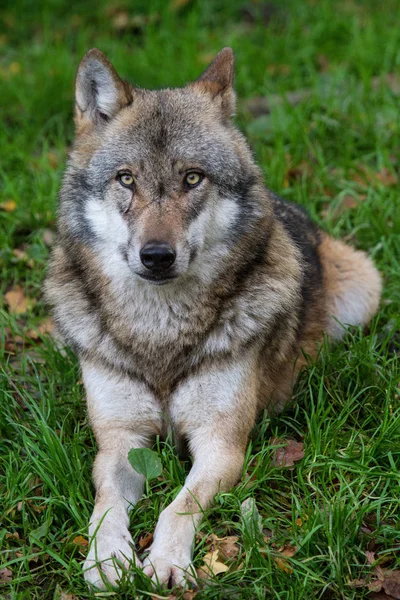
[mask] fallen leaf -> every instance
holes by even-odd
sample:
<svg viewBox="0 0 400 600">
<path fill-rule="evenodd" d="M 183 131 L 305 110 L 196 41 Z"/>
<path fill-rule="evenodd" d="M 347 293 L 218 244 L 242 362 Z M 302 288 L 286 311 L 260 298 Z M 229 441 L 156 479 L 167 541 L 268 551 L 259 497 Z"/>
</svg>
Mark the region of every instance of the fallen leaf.
<svg viewBox="0 0 400 600">
<path fill-rule="evenodd" d="M 152 533 L 148 533 L 144 535 L 141 535 L 138 542 L 139 546 L 142 550 L 148 548 L 151 544 L 153 540 L 153 535 Z"/>
<path fill-rule="evenodd" d="M 120 11 L 114 18 L 112 22 L 115 29 L 119 30 L 124 29 L 128 26 L 129 20 L 129 16 L 127 12 L 125 11 Z"/>
<path fill-rule="evenodd" d="M 26 312 L 35 305 L 35 300 L 31 298 L 26 297 L 22 288 L 22 287 L 17 285 L 6 293 L 4 296 L 5 301 L 8 307 L 10 314 L 21 314 Z"/>
<path fill-rule="evenodd" d="M 205 541 L 211 544 L 211 550 L 218 550 L 221 560 L 225 561 L 237 557 L 239 553 L 239 547 L 237 543 L 239 539 L 238 536 L 228 536 L 220 538 L 214 534 L 209 535 Z"/>
<path fill-rule="evenodd" d="M 190 600 L 196 596 L 198 592 L 198 590 L 192 589 L 188 590 L 186 590 L 183 594 L 183 600 Z"/>
<path fill-rule="evenodd" d="M 179 10 L 189 4 L 191 0 L 170 0 L 170 4 L 169 5 L 171 10 L 175 11 Z"/>
<path fill-rule="evenodd" d="M 317 57 L 317 61 L 320 71 L 325 72 L 329 71 L 330 65 L 328 58 L 325 55 L 321 54 L 320 53 Z"/>
<path fill-rule="evenodd" d="M 51 168 L 57 168 L 57 167 L 59 163 L 59 159 L 58 155 L 54 152 L 50 151 L 51 152 L 47 152 L 47 159 Z"/>
<path fill-rule="evenodd" d="M 389 73 L 382 76 L 377 76 L 372 78 L 372 88 L 376 90 L 382 85 L 386 88 L 390 89 L 390 91 L 396 95 L 400 95 L 400 76 L 396 73 Z"/>
<path fill-rule="evenodd" d="M 7 200 L 7 201 L 0 203 L 0 209 L 6 212 L 14 212 L 16 209 L 17 205 L 15 201 L 13 200 Z"/>
<path fill-rule="evenodd" d="M 272 462 L 273 466 L 278 467 L 292 467 L 294 463 L 300 460 L 304 457 L 303 443 L 291 439 L 287 440 L 276 438 L 272 438 L 270 442 L 272 446 L 280 446 L 273 449 Z"/>
<path fill-rule="evenodd" d="M 89 544 L 88 540 L 81 535 L 77 535 L 73 540 L 72 543 L 83 548 L 87 548 Z"/>
<path fill-rule="evenodd" d="M 19 248 L 16 248 L 12 250 L 12 252 L 13 256 L 19 261 L 26 263 L 29 268 L 34 268 L 34 263 L 33 259 L 29 257 L 25 251 Z"/>
<path fill-rule="evenodd" d="M 302 161 L 295 166 L 288 169 L 284 178 L 283 186 L 288 187 L 290 183 L 294 181 L 303 179 L 311 176 L 313 172 L 312 166 L 306 161 Z"/>
<path fill-rule="evenodd" d="M 44 242 L 46 246 L 52 246 L 52 245 L 54 242 L 54 238 L 55 236 L 53 231 L 47 228 L 43 230 L 43 242 Z"/>
<path fill-rule="evenodd" d="M 279 557 L 274 557 L 274 561 L 277 567 L 281 570 L 289 574 L 293 572 L 293 570 L 289 563 L 285 560 Z"/>
<path fill-rule="evenodd" d="M 28 330 L 26 334 L 29 339 L 33 340 L 37 340 L 40 336 L 44 336 L 44 335 L 53 333 L 54 329 L 54 321 L 49 317 L 42 321 L 34 328 Z"/>
<path fill-rule="evenodd" d="M 14 532 L 12 533 L 7 533 L 5 537 L 7 539 L 15 539 L 19 540 L 20 538 L 19 534 L 18 532 Z"/>
<path fill-rule="evenodd" d="M 21 72 L 21 67 L 20 63 L 13 61 L 15 62 L 10 63 L 10 64 L 8 68 L 10 73 L 15 74 L 17 74 Z"/>
<path fill-rule="evenodd" d="M 243 103 L 244 109 L 249 112 L 255 117 L 267 114 L 269 114 L 274 107 L 284 105 L 286 102 L 292 106 L 294 106 L 311 97 L 313 93 L 313 89 L 301 89 L 290 92 L 288 92 L 282 95 L 270 95 L 268 98 L 261 96 L 254 97 L 249 99 Z"/>
<path fill-rule="evenodd" d="M 292 573 L 293 570 L 289 562 L 284 558 L 289 558 L 293 557 L 297 550 L 297 547 L 289 544 L 282 547 L 277 551 L 281 554 L 281 556 L 277 556 L 273 559 L 277 567 L 287 573 Z"/>
<path fill-rule="evenodd" d="M 247 531 L 253 538 L 257 538 L 258 534 L 262 533 L 262 520 L 255 502 L 254 498 L 247 498 L 241 505 L 241 514 L 244 522 L 246 526 Z"/>
<path fill-rule="evenodd" d="M 352 181 L 356 182 L 360 185 L 365 187 L 369 185 L 374 185 L 378 182 L 385 186 L 392 186 L 398 184 L 398 179 L 388 168 L 384 168 L 379 171 L 374 171 L 366 165 L 361 164 L 357 168 L 357 170 L 352 172 L 350 176 Z"/>
<path fill-rule="evenodd" d="M 332 203 L 326 203 L 321 213 L 321 217 L 325 218 L 329 217 L 333 218 L 337 218 L 348 211 L 348 210 L 356 208 L 367 198 L 367 194 L 357 194 L 356 196 L 351 194 L 346 194 L 341 197 L 338 203 L 334 202 L 335 206 L 333 208 Z"/>
<path fill-rule="evenodd" d="M 400 570 L 396 570 L 392 571 L 385 569 L 384 568 L 383 573 L 384 578 L 382 582 L 382 587 L 387 594 L 393 596 L 396 600 L 400 600 Z"/>
<path fill-rule="evenodd" d="M 0 570 L 0 583 L 7 583 L 13 580 L 13 571 L 10 569 L 6 567 Z"/>
<path fill-rule="evenodd" d="M 61 592 L 60 597 L 59 595 L 59 600 L 77 600 L 78 597 L 73 594 L 70 594 L 65 592 Z"/>
<path fill-rule="evenodd" d="M 399 182 L 398 181 L 397 177 L 390 171 L 386 168 L 381 169 L 383 170 L 374 173 L 375 178 L 379 180 L 383 185 L 390 186 L 395 185 Z"/>
<path fill-rule="evenodd" d="M 267 73 L 270 75 L 288 75 L 291 71 L 291 66 L 286 64 L 276 64 L 270 63 L 267 67 Z"/>
<path fill-rule="evenodd" d="M 203 565 L 197 570 L 197 574 L 200 579 L 209 578 L 210 574 L 215 575 L 228 571 L 230 568 L 219 560 L 219 553 L 217 549 L 214 550 L 207 553 L 203 558 Z"/>
</svg>

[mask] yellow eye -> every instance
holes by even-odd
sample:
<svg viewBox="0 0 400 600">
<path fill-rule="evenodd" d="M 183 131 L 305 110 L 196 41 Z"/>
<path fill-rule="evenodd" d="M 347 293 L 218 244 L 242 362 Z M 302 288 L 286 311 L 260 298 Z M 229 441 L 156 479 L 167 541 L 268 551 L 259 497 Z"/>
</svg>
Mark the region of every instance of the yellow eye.
<svg viewBox="0 0 400 600">
<path fill-rule="evenodd" d="M 119 174 L 118 175 L 118 180 L 123 186 L 128 187 L 132 187 L 135 182 L 134 177 L 129 173 L 121 173 Z"/>
<path fill-rule="evenodd" d="M 193 187 L 197 185 L 202 181 L 203 177 L 203 175 L 197 172 L 191 172 L 186 175 L 185 179 L 185 183 L 189 185 L 191 187 Z"/>
</svg>

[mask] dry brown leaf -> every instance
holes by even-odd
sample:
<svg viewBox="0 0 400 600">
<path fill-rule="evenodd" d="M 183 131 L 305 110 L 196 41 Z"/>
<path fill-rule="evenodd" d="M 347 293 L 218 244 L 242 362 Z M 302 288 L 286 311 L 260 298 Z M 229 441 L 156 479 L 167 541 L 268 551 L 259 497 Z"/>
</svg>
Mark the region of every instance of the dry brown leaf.
<svg viewBox="0 0 400 600">
<path fill-rule="evenodd" d="M 390 171 L 386 168 L 383 168 L 381 171 L 374 173 L 375 178 L 383 184 L 383 185 L 388 186 L 397 185 L 398 181 L 397 177 Z"/>
<path fill-rule="evenodd" d="M 288 75 L 291 71 L 291 66 L 287 64 L 274 64 L 272 63 L 267 66 L 267 73 L 272 76 L 277 75 Z"/>
<path fill-rule="evenodd" d="M 281 555 L 281 556 L 274 557 L 274 561 L 278 568 L 282 570 L 287 573 L 292 573 L 293 570 L 289 562 L 284 558 L 290 558 L 294 556 L 297 550 L 297 547 L 289 544 L 281 547 L 278 551 Z"/>
<path fill-rule="evenodd" d="M 287 573 L 290 574 L 294 571 L 293 570 L 289 563 L 285 560 L 279 557 L 274 557 L 274 561 L 277 567 Z"/>
<path fill-rule="evenodd" d="M 128 26 L 129 22 L 129 15 L 126 11 L 122 11 L 118 13 L 117 13 L 112 22 L 115 29 L 119 30 L 124 29 Z"/>
<path fill-rule="evenodd" d="M 219 560 L 219 553 L 217 549 L 209 552 L 203 557 L 203 565 L 197 570 L 197 574 L 200 579 L 210 578 L 210 574 L 215 575 L 228 571 L 230 568 Z"/>
<path fill-rule="evenodd" d="M 373 89 L 379 89 L 380 85 L 384 85 L 385 87 L 390 89 L 394 94 L 399 95 L 400 93 L 400 78 L 398 73 L 389 73 L 382 76 L 377 76 L 372 78 L 372 85 Z"/>
<path fill-rule="evenodd" d="M 365 552 L 365 553 L 367 560 L 367 561 L 371 566 L 375 561 L 375 557 L 374 552 L 368 551 Z"/>
<path fill-rule="evenodd" d="M 218 546 L 220 554 L 220 556 L 226 560 L 232 559 L 237 557 L 239 553 L 239 547 L 237 544 L 239 538 L 236 536 L 228 536 L 224 538 L 217 538 L 218 542 Z"/>
<path fill-rule="evenodd" d="M 323 54 L 319 54 L 317 57 L 317 61 L 320 71 L 325 72 L 326 72 L 329 70 L 330 66 L 329 59 Z"/>
<path fill-rule="evenodd" d="M 4 296 L 5 301 L 8 307 L 10 314 L 22 314 L 28 311 L 35 304 L 35 300 L 31 298 L 26 297 L 23 290 L 21 286 L 17 285 L 6 293 Z"/>
<path fill-rule="evenodd" d="M 58 155 L 54 152 L 50 151 L 51 152 L 47 152 L 47 159 L 51 168 L 57 168 L 57 167 L 59 163 L 59 159 Z"/>
<path fill-rule="evenodd" d="M 49 317 L 41 321 L 34 329 L 29 329 L 26 334 L 28 338 L 32 340 L 36 340 L 42 335 L 51 334 L 54 330 L 54 321 Z"/>
<path fill-rule="evenodd" d="M 170 5 L 169 3 L 170 9 L 174 11 L 179 10 L 189 4 L 191 0 L 170 0 Z"/>
<path fill-rule="evenodd" d="M 82 548 L 87 548 L 89 544 L 88 540 L 81 535 L 78 535 L 73 539 L 72 543 Z"/>
<path fill-rule="evenodd" d="M 7 583 L 13 580 L 13 571 L 10 569 L 6 567 L 0 570 L 0 583 Z"/>
<path fill-rule="evenodd" d="M 398 179 L 388 168 L 384 168 L 379 171 L 374 171 L 365 165 L 362 164 L 358 166 L 357 170 L 351 174 L 351 180 L 365 187 L 369 185 L 374 185 L 378 182 L 385 186 L 392 186 L 398 184 Z"/>
<path fill-rule="evenodd" d="M 7 533 L 5 537 L 7 539 L 15 539 L 19 540 L 20 538 L 19 534 L 18 532 L 14 532 L 12 533 Z"/>
<path fill-rule="evenodd" d="M 59 600 L 77 600 L 77 596 L 73 595 L 75 594 L 70 594 L 65 592 L 61 592 L 60 597 L 59 595 Z"/>
<path fill-rule="evenodd" d="M 44 242 L 46 246 L 52 246 L 52 245 L 54 241 L 54 237 L 55 237 L 54 233 L 51 229 L 45 228 L 43 231 L 43 242 Z"/>
<path fill-rule="evenodd" d="M 270 113 L 273 107 L 284 105 L 287 101 L 292 107 L 311 97 L 313 93 L 313 89 L 298 89 L 298 90 L 287 92 L 283 95 L 274 94 L 269 96 L 268 98 L 260 96 L 253 97 L 244 102 L 243 106 L 245 110 L 250 112 L 255 117 Z"/>
<path fill-rule="evenodd" d="M 211 551 L 216 550 L 219 552 L 219 556 L 220 560 L 225 561 L 237 557 L 239 553 L 239 547 L 237 543 L 239 539 L 238 536 L 228 536 L 221 538 L 212 533 L 205 541 L 211 544 Z"/>
<path fill-rule="evenodd" d="M 6 212 L 14 212 L 16 209 L 17 205 L 15 201 L 13 200 L 7 200 L 7 201 L 0 203 L 0 209 Z"/>
<path fill-rule="evenodd" d="M 304 178 L 310 177 L 313 172 L 312 166 L 306 161 L 302 161 L 295 166 L 290 166 L 287 171 L 285 175 L 283 183 L 283 187 L 287 188 L 292 183 L 297 180 Z"/>
<path fill-rule="evenodd" d="M 198 592 L 198 590 L 190 589 L 191 590 L 186 590 L 183 594 L 183 600 L 190 600 L 196 596 Z"/>
<path fill-rule="evenodd" d="M 400 570 L 396 570 L 392 571 L 385 569 L 384 568 L 383 573 L 384 578 L 382 582 L 382 587 L 387 594 L 393 596 L 396 600 L 400 600 Z"/>
<path fill-rule="evenodd" d="M 357 194 L 357 196 L 350 194 L 345 194 L 340 200 L 340 201 L 333 209 L 331 203 L 326 203 L 322 211 L 321 210 L 321 215 L 323 218 L 330 217 L 337 218 L 351 209 L 356 208 L 367 198 L 367 194 Z"/>
<path fill-rule="evenodd" d="M 273 449 L 272 462 L 273 466 L 278 467 L 290 467 L 294 465 L 294 463 L 300 460 L 304 457 L 303 443 L 291 439 L 287 440 L 276 438 L 272 438 L 270 442 L 272 446 L 280 446 Z"/>
<path fill-rule="evenodd" d="M 15 248 L 17 249 L 13 249 L 12 253 L 15 258 L 19 261 L 23 262 L 30 268 L 34 268 L 35 265 L 33 259 L 29 257 L 27 253 L 23 250 L 19 248 Z"/>
<path fill-rule="evenodd" d="M 153 535 L 152 533 L 148 533 L 144 535 L 141 535 L 138 542 L 139 546 L 142 550 L 148 548 L 151 544 L 153 540 Z"/>
</svg>

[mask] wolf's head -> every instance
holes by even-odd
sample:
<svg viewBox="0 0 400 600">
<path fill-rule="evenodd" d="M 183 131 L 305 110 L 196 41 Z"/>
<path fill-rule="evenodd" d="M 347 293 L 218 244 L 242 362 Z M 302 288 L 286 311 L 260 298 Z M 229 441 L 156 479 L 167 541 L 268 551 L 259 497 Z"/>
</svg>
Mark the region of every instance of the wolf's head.
<svg viewBox="0 0 400 600">
<path fill-rule="evenodd" d="M 265 215 L 265 199 L 259 170 L 255 165 L 245 140 L 232 124 L 235 97 L 233 89 L 234 61 L 232 50 L 225 47 L 197 81 L 183 88 L 152 91 L 136 88 L 122 81 L 107 58 L 97 49 L 90 50 L 80 63 L 76 84 L 76 140 L 65 179 L 61 196 L 60 233 L 85 243 L 102 256 L 103 264 L 130 270 L 132 277 L 158 284 L 169 283 L 179 277 L 193 275 L 207 280 L 210 262 L 219 264 L 239 238 L 252 235 L 255 226 Z"/>
</svg>

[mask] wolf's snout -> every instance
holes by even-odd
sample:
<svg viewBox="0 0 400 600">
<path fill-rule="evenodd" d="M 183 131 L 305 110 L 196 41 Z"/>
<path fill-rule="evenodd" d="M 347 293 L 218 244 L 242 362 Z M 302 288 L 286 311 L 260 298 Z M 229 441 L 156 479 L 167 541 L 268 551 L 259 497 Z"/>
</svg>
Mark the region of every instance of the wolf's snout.
<svg viewBox="0 0 400 600">
<path fill-rule="evenodd" d="M 165 271 L 174 263 L 176 256 L 174 249 L 169 244 L 162 242 L 148 242 L 140 251 L 140 259 L 143 265 L 148 269 L 155 272 Z"/>
</svg>

